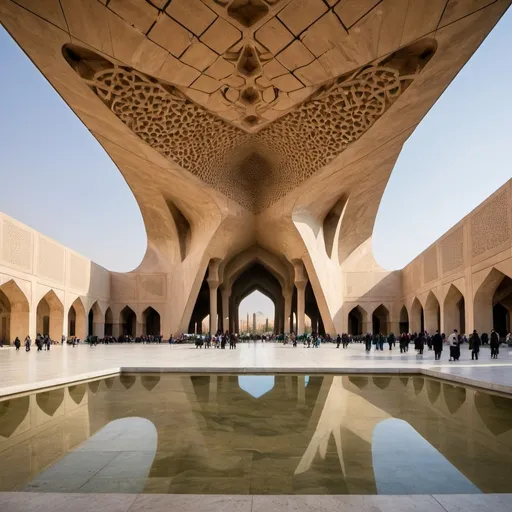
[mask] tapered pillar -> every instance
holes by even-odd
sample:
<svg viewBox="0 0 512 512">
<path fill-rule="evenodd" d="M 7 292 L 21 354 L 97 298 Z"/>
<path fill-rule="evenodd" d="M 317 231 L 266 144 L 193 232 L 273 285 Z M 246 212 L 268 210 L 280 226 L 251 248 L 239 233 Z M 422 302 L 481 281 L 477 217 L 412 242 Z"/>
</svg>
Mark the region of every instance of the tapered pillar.
<svg viewBox="0 0 512 512">
<path fill-rule="evenodd" d="M 306 282 L 297 282 L 295 283 L 297 290 L 297 334 L 300 335 L 304 333 L 305 321 L 305 294 Z"/>
<path fill-rule="evenodd" d="M 292 294 L 292 290 L 286 290 L 283 296 L 284 302 L 284 332 L 288 335 L 291 331 L 291 327 L 292 319 L 291 321 Z"/>
<path fill-rule="evenodd" d="M 218 330 L 218 316 L 217 293 L 219 285 L 218 268 L 220 260 L 211 260 L 209 265 L 207 283 L 208 281 L 210 296 L 210 326 L 209 330 L 211 335 L 215 335 Z"/>
<path fill-rule="evenodd" d="M 230 295 L 230 290 L 225 288 L 221 288 L 222 298 L 222 327 L 223 331 L 231 330 L 230 323 L 229 303 Z"/>
</svg>

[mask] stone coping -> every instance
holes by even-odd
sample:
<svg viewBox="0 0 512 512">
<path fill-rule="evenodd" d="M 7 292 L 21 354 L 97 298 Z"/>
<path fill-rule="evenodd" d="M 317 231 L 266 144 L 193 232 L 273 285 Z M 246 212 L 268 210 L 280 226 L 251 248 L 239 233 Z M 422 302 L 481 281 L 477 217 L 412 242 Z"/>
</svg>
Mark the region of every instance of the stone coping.
<svg viewBox="0 0 512 512">
<path fill-rule="evenodd" d="M 419 375 L 436 378 L 440 380 L 466 385 L 486 390 L 512 395 L 512 386 L 449 373 L 434 369 L 416 366 L 384 367 L 374 367 L 370 368 L 360 367 L 316 367 L 312 368 L 304 367 L 255 367 L 235 368 L 231 366 L 221 367 L 173 367 L 147 366 L 117 367 L 52 379 L 0 388 L 0 398 L 42 390 L 94 379 L 110 377 L 125 373 L 143 373 L 212 374 L 252 375 L 279 374 L 332 374 L 336 375 L 365 374 L 371 375 L 376 374 L 394 375 L 398 374 Z"/>
<path fill-rule="evenodd" d="M 310 512 L 346 511 L 361 512 L 501 512 L 512 511 L 512 494 L 424 495 L 238 495 L 121 494 L 109 494 L 87 493 L 80 494 L 52 493 L 8 492 L 0 494 L 0 511 L 5 512 L 65 512 L 69 511 L 94 512 L 105 510 L 112 512 L 141 512 L 145 511 L 160 512 Z"/>
</svg>

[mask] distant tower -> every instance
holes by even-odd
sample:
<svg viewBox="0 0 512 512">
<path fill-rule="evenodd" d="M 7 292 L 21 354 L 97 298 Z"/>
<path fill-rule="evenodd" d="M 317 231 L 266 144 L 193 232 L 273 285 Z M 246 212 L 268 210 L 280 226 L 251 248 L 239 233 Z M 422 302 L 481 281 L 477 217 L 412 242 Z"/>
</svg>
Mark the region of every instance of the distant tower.
<svg viewBox="0 0 512 512">
<path fill-rule="evenodd" d="M 257 332 L 256 331 L 256 313 L 253 313 L 253 333 Z"/>
<path fill-rule="evenodd" d="M 265 332 L 268 332 L 269 330 L 269 321 L 267 317 L 266 319 L 265 328 Z"/>
</svg>

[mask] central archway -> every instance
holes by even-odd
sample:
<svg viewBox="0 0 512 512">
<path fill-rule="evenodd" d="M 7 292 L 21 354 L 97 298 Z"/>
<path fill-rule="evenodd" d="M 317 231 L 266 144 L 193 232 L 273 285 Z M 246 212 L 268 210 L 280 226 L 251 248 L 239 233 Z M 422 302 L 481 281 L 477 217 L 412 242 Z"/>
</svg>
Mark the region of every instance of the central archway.
<svg viewBox="0 0 512 512">
<path fill-rule="evenodd" d="M 238 309 L 238 316 L 240 320 L 239 332 L 248 332 L 254 334 L 260 334 L 274 332 L 275 314 L 275 301 L 268 295 L 257 288 L 245 296 L 240 302 Z"/>
</svg>

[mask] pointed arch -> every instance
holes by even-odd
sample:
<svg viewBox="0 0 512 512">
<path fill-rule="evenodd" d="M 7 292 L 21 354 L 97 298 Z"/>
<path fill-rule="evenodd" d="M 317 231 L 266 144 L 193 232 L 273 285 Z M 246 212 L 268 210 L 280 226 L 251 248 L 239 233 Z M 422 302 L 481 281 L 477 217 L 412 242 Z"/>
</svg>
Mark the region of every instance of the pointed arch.
<svg viewBox="0 0 512 512">
<path fill-rule="evenodd" d="M 41 299 L 38 304 L 36 310 L 36 331 L 40 334 L 49 336 L 52 341 L 60 341 L 64 331 L 64 307 L 61 301 L 58 297 L 53 289 L 47 292 Z"/>
<path fill-rule="evenodd" d="M 104 335 L 107 336 L 113 336 L 113 315 L 112 311 L 110 307 L 107 307 L 107 309 L 105 313 L 104 322 Z"/>
<path fill-rule="evenodd" d="M 96 336 L 100 337 L 100 338 L 104 336 L 104 316 L 99 305 L 96 300 L 89 311 L 88 316 L 88 325 L 87 332 L 89 336 Z"/>
<path fill-rule="evenodd" d="M 348 333 L 352 335 L 360 335 L 364 334 L 368 323 L 368 314 L 365 309 L 358 305 L 349 311 L 348 316 Z"/>
<path fill-rule="evenodd" d="M 136 313 L 128 306 L 126 306 L 121 310 L 119 319 L 120 329 L 120 334 L 128 336 L 135 337 L 136 335 L 136 328 L 137 320 Z"/>
<path fill-rule="evenodd" d="M 399 328 L 400 333 L 408 333 L 409 331 L 409 314 L 405 305 L 403 305 L 400 311 Z"/>
<path fill-rule="evenodd" d="M 68 336 L 76 336 L 79 340 L 84 340 L 86 336 L 86 317 L 85 308 L 83 303 L 80 297 L 77 297 L 71 306 L 68 312 Z"/>
<path fill-rule="evenodd" d="M 12 279 L 0 286 L 0 340 L 5 344 L 9 344 L 17 337 L 22 341 L 29 333 L 29 303 L 27 298 L 15 281 Z"/>
<path fill-rule="evenodd" d="M 372 330 L 374 334 L 382 334 L 387 335 L 390 331 L 389 327 L 390 323 L 390 317 L 389 310 L 382 303 L 373 311 L 372 318 Z"/>
<path fill-rule="evenodd" d="M 412 303 L 410 314 L 410 329 L 411 333 L 418 333 L 424 330 L 424 312 L 421 303 L 417 297 L 415 297 Z"/>
<path fill-rule="evenodd" d="M 474 328 L 480 333 L 484 332 L 488 333 L 494 328 L 495 318 L 498 320 L 503 310 L 495 306 L 507 304 L 509 311 L 512 307 L 512 288 L 512 279 L 505 274 L 493 267 L 475 292 L 473 309 L 474 321 Z M 508 326 L 510 329 L 510 315 L 508 315 Z M 507 333 L 498 332 L 502 336 Z"/>
<path fill-rule="evenodd" d="M 149 306 L 144 311 L 142 314 L 143 331 L 142 329 L 143 334 L 148 335 L 155 335 L 157 336 L 161 334 L 161 320 L 160 315 L 153 307 Z"/>
<path fill-rule="evenodd" d="M 449 288 L 443 304 L 443 323 L 442 330 L 446 333 L 451 332 L 455 329 L 461 333 L 466 333 L 465 320 L 465 298 L 459 288 L 452 283 Z"/>
<path fill-rule="evenodd" d="M 440 329 L 440 305 L 438 300 L 434 293 L 431 290 L 428 294 L 425 304 L 424 321 L 424 328 L 427 332 L 432 333 Z"/>
</svg>

